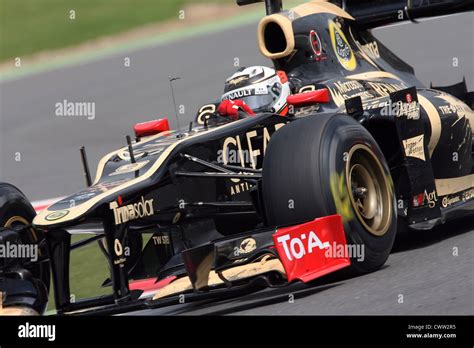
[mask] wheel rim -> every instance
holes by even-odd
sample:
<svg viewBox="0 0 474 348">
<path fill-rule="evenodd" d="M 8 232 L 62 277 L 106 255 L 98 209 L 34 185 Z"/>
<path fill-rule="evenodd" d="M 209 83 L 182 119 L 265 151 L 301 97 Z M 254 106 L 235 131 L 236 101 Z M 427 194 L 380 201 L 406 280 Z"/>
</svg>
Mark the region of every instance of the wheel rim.
<svg viewBox="0 0 474 348">
<path fill-rule="evenodd" d="M 47 298 L 49 291 L 50 280 L 49 271 L 49 261 L 29 265 L 24 268 L 33 274 L 33 278 L 42 282 L 46 290 L 46 302 L 40 302 L 42 303 L 33 307 L 35 308 L 30 308 L 26 306 L 20 306 L 12 308 L 8 307 L 6 311 L 0 311 L 0 315 L 12 315 L 4 313 L 17 313 L 13 315 L 35 315 L 45 312 L 47 304 Z M 33 228 L 29 228 L 27 233 L 21 235 L 20 238 L 22 243 L 38 244 L 38 259 L 40 260 L 47 255 L 46 245 L 41 246 L 42 239 L 40 234 L 37 233 Z M 21 216 L 16 215 L 9 218 L 3 225 L 4 228 L 15 229 L 30 225 L 27 219 Z"/>
<path fill-rule="evenodd" d="M 5 228 L 12 228 L 16 226 L 24 226 L 29 225 L 29 222 L 24 218 L 20 216 L 14 216 L 7 220 L 7 221 L 4 225 Z M 32 235 L 35 242 L 38 240 L 37 236 L 34 230 L 35 229 L 30 229 Z"/>
<path fill-rule="evenodd" d="M 346 181 L 352 206 L 359 221 L 368 232 L 376 236 L 383 236 L 389 229 L 393 212 L 392 208 L 390 184 L 383 167 L 380 161 L 370 148 L 365 145 L 360 144 L 353 147 L 349 152 L 346 164 Z"/>
<path fill-rule="evenodd" d="M 10 218 L 9 218 L 3 226 L 7 228 L 14 227 L 14 225 L 27 225 L 29 224 L 27 220 L 24 218 L 20 216 L 14 216 Z"/>
<path fill-rule="evenodd" d="M 3 227 L 8 228 L 12 228 L 29 225 L 29 222 L 24 218 L 20 216 L 13 216 L 7 220 Z M 33 242 L 37 243 L 38 241 L 38 237 L 36 233 L 32 227 L 30 230 L 33 240 Z M 40 254 L 41 256 L 41 250 L 39 250 Z"/>
</svg>

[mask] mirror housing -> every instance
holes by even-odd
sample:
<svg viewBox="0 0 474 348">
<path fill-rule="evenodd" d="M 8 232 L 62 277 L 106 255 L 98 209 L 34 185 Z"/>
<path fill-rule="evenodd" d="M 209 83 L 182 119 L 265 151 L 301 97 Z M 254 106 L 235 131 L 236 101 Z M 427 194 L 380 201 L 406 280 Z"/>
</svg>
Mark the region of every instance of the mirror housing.
<svg viewBox="0 0 474 348">
<path fill-rule="evenodd" d="M 326 103 L 330 102 L 329 92 L 327 88 L 323 88 L 313 91 L 299 93 L 288 96 L 287 101 L 288 104 L 294 106 L 302 106 L 315 104 L 320 103 Z"/>
<path fill-rule="evenodd" d="M 134 126 L 134 131 L 137 138 L 154 135 L 170 130 L 169 123 L 166 117 L 162 119 L 154 120 L 136 124 Z"/>
</svg>

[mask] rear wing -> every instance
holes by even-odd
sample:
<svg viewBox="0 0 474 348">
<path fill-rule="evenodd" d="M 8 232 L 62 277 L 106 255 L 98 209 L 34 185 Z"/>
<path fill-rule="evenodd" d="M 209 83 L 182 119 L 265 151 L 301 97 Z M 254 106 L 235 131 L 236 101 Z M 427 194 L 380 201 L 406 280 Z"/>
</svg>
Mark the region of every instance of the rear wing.
<svg viewBox="0 0 474 348">
<path fill-rule="evenodd" d="M 354 17 L 359 26 L 369 29 L 408 20 L 415 21 L 420 18 L 438 16 L 466 12 L 474 10 L 474 0 L 330 0 L 328 1 L 340 7 Z M 260 2 L 265 2 L 267 15 L 277 13 L 283 10 L 283 0 L 236 0 L 238 5 L 242 6 Z M 325 0 L 320 1 L 325 3 Z"/>
</svg>

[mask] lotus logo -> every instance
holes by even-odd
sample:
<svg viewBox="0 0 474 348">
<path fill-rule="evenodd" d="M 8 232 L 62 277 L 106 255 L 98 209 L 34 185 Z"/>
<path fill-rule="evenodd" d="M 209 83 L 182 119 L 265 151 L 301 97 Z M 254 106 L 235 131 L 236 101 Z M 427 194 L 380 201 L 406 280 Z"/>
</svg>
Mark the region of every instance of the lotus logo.
<svg viewBox="0 0 474 348">
<path fill-rule="evenodd" d="M 333 50 L 340 64 L 347 70 L 351 71 L 356 69 L 357 65 L 356 59 L 354 53 L 351 48 L 350 45 L 343 32 L 338 26 L 338 25 L 331 20 L 329 22 L 329 27 L 330 35 L 332 43 Z"/>
<path fill-rule="evenodd" d="M 47 215 L 45 218 L 45 220 L 50 221 L 55 221 L 60 219 L 66 216 L 69 212 L 68 210 L 59 210 L 61 211 L 56 211 Z"/>
<path fill-rule="evenodd" d="M 247 238 L 243 240 L 240 245 L 239 252 L 241 254 L 246 254 L 250 253 L 256 249 L 257 248 L 257 244 L 254 238 Z"/>
</svg>

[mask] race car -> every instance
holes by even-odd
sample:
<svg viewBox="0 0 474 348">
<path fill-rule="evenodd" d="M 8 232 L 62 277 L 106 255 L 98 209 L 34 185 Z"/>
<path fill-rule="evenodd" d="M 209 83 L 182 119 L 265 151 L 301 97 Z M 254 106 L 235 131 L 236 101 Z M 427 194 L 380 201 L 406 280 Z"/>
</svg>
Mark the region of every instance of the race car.
<svg viewBox="0 0 474 348">
<path fill-rule="evenodd" d="M 37 260 L 12 257 L 2 258 L 0 266 L 1 313 L 14 314 L 45 313 L 52 279 L 56 311 L 61 315 L 86 314 L 110 314 L 182 303 L 237 295 L 267 286 L 280 286 L 297 281 L 307 282 L 343 269 L 356 274 L 377 271 L 386 262 L 398 233 L 415 233 L 461 217 L 474 217 L 473 93 L 467 91 L 465 82 L 451 86 L 426 88 L 415 76 L 413 69 L 394 54 L 371 34 L 370 28 L 405 20 L 474 10 L 472 2 L 459 0 L 411 1 L 312 1 L 283 12 L 281 0 L 266 0 L 267 15 L 259 22 L 258 42 L 261 53 L 272 61 L 275 69 L 285 73 L 294 92 L 287 99 L 288 112 L 284 115 L 267 112 L 232 120 L 218 116 L 215 104 L 201 108 L 195 122 L 186 130 L 170 130 L 166 118 L 136 125 L 134 142 L 128 136 L 126 146 L 103 156 L 92 181 L 84 149 L 81 150 L 87 186 L 84 190 L 60 200 L 37 214 L 20 190 L 7 183 L 0 184 L 0 246 L 36 245 L 40 253 Z M 110 277 L 103 285 L 112 287 L 110 295 L 72 301 L 69 283 L 70 251 L 96 241 L 109 262 Z M 94 236 L 71 244 L 71 234 L 95 225 Z M 240 6 L 259 1 L 236 0 Z M 364 257 L 352 252 L 362 248 Z"/>
</svg>

